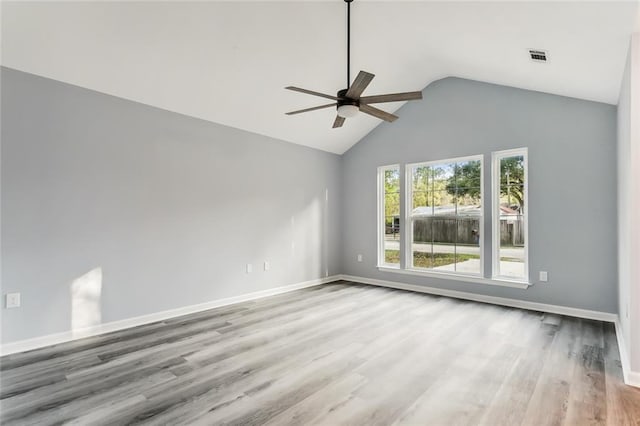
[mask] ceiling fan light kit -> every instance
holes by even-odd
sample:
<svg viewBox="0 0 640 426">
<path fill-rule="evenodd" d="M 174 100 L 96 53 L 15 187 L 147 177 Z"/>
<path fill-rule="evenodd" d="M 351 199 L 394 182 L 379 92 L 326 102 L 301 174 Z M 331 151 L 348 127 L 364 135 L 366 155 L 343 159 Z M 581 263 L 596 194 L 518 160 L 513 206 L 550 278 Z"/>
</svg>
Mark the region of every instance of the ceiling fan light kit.
<svg viewBox="0 0 640 426">
<path fill-rule="evenodd" d="M 351 118 L 357 115 L 360 111 L 377 118 L 390 122 L 395 121 L 398 117 L 392 114 L 369 105 L 375 103 L 394 102 L 416 100 L 422 99 L 422 92 L 420 91 L 368 96 L 361 96 L 374 77 L 374 74 L 363 71 L 359 72 L 352 84 L 350 80 L 350 5 L 353 0 L 344 0 L 347 6 L 347 89 L 339 90 L 335 96 L 309 90 L 292 86 L 285 87 L 285 89 L 308 94 L 333 100 L 334 103 L 327 104 L 286 113 L 288 115 L 293 115 L 336 106 L 337 114 L 333 124 L 333 128 L 337 128 L 342 126 L 346 118 Z"/>
<path fill-rule="evenodd" d="M 337 107 L 337 115 L 344 118 L 348 118 L 355 117 L 359 111 L 359 107 L 355 105 L 341 105 Z"/>
</svg>

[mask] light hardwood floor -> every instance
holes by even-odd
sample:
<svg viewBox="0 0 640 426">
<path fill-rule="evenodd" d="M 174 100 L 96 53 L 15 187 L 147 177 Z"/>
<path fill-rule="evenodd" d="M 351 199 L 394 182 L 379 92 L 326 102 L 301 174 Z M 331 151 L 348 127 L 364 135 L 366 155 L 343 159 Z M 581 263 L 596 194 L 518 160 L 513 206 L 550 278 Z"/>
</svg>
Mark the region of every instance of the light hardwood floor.
<svg viewBox="0 0 640 426">
<path fill-rule="evenodd" d="M 134 424 L 341 425 L 585 425 L 589 424 L 640 425 L 640 390 L 623 385 L 615 331 L 611 324 L 369 286 L 340 282 L 207 311 L 109 334 L 0 358 L 0 423 L 5 424 Z"/>
</svg>

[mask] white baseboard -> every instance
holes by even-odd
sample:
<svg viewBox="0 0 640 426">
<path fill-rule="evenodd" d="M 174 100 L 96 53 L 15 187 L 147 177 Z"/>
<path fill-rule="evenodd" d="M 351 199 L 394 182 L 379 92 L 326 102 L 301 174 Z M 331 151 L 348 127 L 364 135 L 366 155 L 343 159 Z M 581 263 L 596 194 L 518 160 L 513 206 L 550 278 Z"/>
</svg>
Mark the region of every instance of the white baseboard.
<svg viewBox="0 0 640 426">
<path fill-rule="evenodd" d="M 311 280 L 290 285 L 254 292 L 246 294 L 168 310 L 141 316 L 106 323 L 78 330 L 68 331 L 9 343 L 0 346 L 0 356 L 7 355 L 71 341 L 86 337 L 94 336 L 150 323 L 214 308 L 267 297 L 305 288 L 329 283 L 340 279 L 339 274 L 329 277 Z"/>
<path fill-rule="evenodd" d="M 344 280 L 367 284 L 425 293 L 498 305 L 544 312 L 609 322 L 616 322 L 617 318 L 617 314 L 561 306 L 499 297 L 482 295 L 478 294 L 444 289 L 418 285 L 407 284 L 398 282 L 346 275 L 341 275 L 340 278 Z"/>
<path fill-rule="evenodd" d="M 616 319 L 615 326 L 616 333 L 619 351 L 620 351 L 620 359 L 622 367 L 623 372 L 624 380 L 626 384 L 631 386 L 640 387 L 640 372 L 635 372 L 631 370 L 631 368 L 626 347 L 626 343 L 623 337 L 623 333 L 621 325 L 619 319 Z"/>
</svg>

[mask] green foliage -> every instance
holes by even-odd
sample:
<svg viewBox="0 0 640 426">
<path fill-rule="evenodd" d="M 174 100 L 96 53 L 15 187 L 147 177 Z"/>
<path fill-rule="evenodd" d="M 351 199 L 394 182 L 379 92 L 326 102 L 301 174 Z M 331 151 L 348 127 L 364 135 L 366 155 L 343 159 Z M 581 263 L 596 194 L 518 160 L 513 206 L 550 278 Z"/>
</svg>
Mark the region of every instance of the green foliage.
<svg viewBox="0 0 640 426">
<path fill-rule="evenodd" d="M 400 191 L 400 187 L 399 170 L 396 169 L 392 170 L 385 170 L 385 193 L 397 193 Z"/>
<path fill-rule="evenodd" d="M 448 193 L 457 197 L 470 197 L 476 199 L 480 197 L 481 193 L 481 161 L 469 161 L 462 163 L 457 163 L 454 168 L 454 174 L 447 180 L 446 189 Z"/>
<path fill-rule="evenodd" d="M 399 170 L 395 169 L 396 170 L 386 170 L 384 175 L 385 197 L 385 222 L 387 227 L 392 226 L 392 216 L 399 216 L 400 212 L 400 201 L 399 197 L 400 187 L 400 181 Z"/>
<path fill-rule="evenodd" d="M 481 194 L 481 182 L 482 169 L 480 161 L 465 161 L 467 162 L 415 167 L 412 174 L 412 208 L 427 206 L 438 206 L 454 204 L 469 204 L 478 202 Z M 516 204 L 522 207 L 524 202 L 524 156 L 515 156 L 501 159 L 500 164 L 500 184 L 501 202 L 511 205 Z M 385 221 L 388 227 L 392 226 L 393 217 L 400 215 L 400 178 L 398 170 L 387 170 L 384 177 L 385 193 Z"/>
<path fill-rule="evenodd" d="M 447 176 L 447 166 L 443 165 L 438 167 L 434 167 L 428 166 L 418 167 L 413 170 L 412 183 L 413 203 L 412 208 L 427 206 L 437 206 L 449 204 L 453 203 L 453 198 L 446 192 Z"/>
<path fill-rule="evenodd" d="M 501 201 L 510 205 L 517 204 L 522 208 L 524 204 L 524 156 L 516 156 L 501 159 L 500 166 L 500 183 Z"/>
<path fill-rule="evenodd" d="M 501 159 L 500 164 L 500 185 L 501 201 L 510 205 L 516 204 L 522 207 L 524 202 L 524 156 L 515 156 Z M 481 163 L 478 161 L 470 161 L 456 164 L 453 175 L 448 178 L 446 189 L 449 194 L 458 197 L 469 197 L 476 199 L 480 197 L 481 185 Z"/>
</svg>

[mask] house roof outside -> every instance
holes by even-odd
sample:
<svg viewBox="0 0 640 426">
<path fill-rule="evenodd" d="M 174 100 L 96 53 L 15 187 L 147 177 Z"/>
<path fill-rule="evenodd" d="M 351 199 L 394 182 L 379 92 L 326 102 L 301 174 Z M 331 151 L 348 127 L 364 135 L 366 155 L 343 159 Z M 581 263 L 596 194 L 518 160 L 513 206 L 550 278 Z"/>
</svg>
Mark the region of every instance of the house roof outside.
<svg viewBox="0 0 640 426">
<path fill-rule="evenodd" d="M 482 205 L 461 206 L 457 206 L 457 210 L 455 205 L 446 205 L 442 206 L 423 206 L 414 208 L 411 216 L 416 217 L 449 216 L 454 215 L 461 216 L 471 216 L 478 217 L 482 215 Z M 504 205 L 500 205 L 500 212 L 501 218 L 506 218 L 515 215 L 521 214 L 516 210 Z"/>
<path fill-rule="evenodd" d="M 413 217 L 423 217 L 440 216 L 455 215 L 474 216 L 478 217 L 482 215 L 482 211 L 481 206 L 477 205 L 469 206 L 458 206 L 456 211 L 456 205 L 446 205 L 442 206 L 424 206 L 415 208 L 412 213 Z"/>
</svg>

